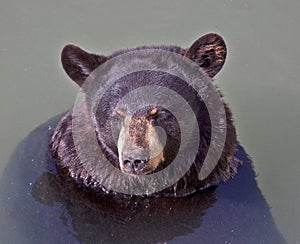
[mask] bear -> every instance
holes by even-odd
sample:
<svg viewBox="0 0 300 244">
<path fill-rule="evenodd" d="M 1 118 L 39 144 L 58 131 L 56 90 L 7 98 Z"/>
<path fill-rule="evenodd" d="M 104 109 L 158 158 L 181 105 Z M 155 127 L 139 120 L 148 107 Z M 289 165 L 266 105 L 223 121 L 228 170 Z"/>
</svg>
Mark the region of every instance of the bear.
<svg viewBox="0 0 300 244">
<path fill-rule="evenodd" d="M 210 174 L 204 179 L 199 179 L 198 175 L 210 146 L 212 133 L 211 119 L 204 102 L 191 86 L 177 77 L 165 72 L 149 70 L 142 70 L 120 78 L 106 91 L 94 112 L 88 115 L 88 101 L 84 101 L 85 105 L 82 108 L 82 117 L 91 116 L 93 123 L 90 127 L 97 135 L 97 141 L 100 149 L 112 165 L 124 174 L 139 175 L 148 175 L 161 171 L 171 164 L 176 156 L 181 142 L 179 123 L 172 113 L 166 108 L 151 105 L 143 107 L 137 111 L 130 111 L 131 107 L 127 104 L 120 108 L 116 103 L 129 92 L 142 87 L 152 85 L 169 88 L 173 90 L 185 99 L 195 114 L 200 132 L 198 140 L 199 146 L 191 166 L 187 171 L 177 182 L 154 194 L 164 196 L 184 196 L 217 184 L 221 181 L 226 181 L 237 173 L 237 169 L 239 162 L 234 156 L 236 149 L 236 132 L 231 112 L 226 103 L 222 100 L 226 117 L 226 136 L 224 146 L 217 164 Z M 117 51 L 108 56 L 91 54 L 72 44 L 67 45 L 62 49 L 61 59 L 64 71 L 82 88 L 86 80 L 98 67 L 121 55 L 135 51 L 144 50 L 163 50 L 177 54 L 194 62 L 204 71 L 212 84 L 213 78 L 221 69 L 226 59 L 226 46 L 222 37 L 214 33 L 209 33 L 197 39 L 189 48 L 183 48 L 171 45 L 167 46 L 145 46 Z M 80 187 L 91 188 L 98 192 L 113 192 L 113 190 L 105 188 L 83 165 L 77 152 L 73 137 L 72 124 L 73 108 L 62 119 L 57 126 L 49 143 L 53 157 L 56 158 L 58 167 L 77 182 Z M 115 142 L 111 132 L 112 122 L 119 119 L 121 125 Z M 156 130 L 157 126 L 163 128 L 166 134 L 166 144 L 162 145 L 161 139 Z M 150 159 L 149 153 L 154 147 L 160 152 Z M 190 118 L 184 118 L 182 123 L 187 123 Z M 190 160 L 188 156 L 181 161 Z M 84 129 L 80 135 L 85 136 Z"/>
<path fill-rule="evenodd" d="M 257 184 L 252 160 L 237 140 L 234 128 L 230 126 L 232 141 L 227 141 L 226 153 L 230 158 L 231 150 L 235 151 L 232 157 L 238 162 L 238 173 L 230 180 L 226 182 L 221 181 L 216 185 L 209 186 L 202 182 L 204 188 L 196 192 L 197 181 L 181 180 L 181 184 L 189 184 L 188 191 L 178 183 L 177 188 L 171 187 L 163 191 L 144 196 L 124 195 L 117 192 L 107 192 L 96 181 L 95 185 L 90 184 L 92 179 L 76 160 L 77 153 L 72 146 L 71 125 L 73 116 L 68 112 L 53 117 L 30 132 L 17 146 L 11 156 L 0 178 L 0 217 L 1 221 L 0 238 L 3 243 L 147 243 L 183 243 L 287 243 L 274 222 L 269 206 Z M 178 135 L 179 123 L 171 114 L 159 107 L 144 107 L 132 118 L 132 124 L 141 123 L 142 127 L 148 129 L 150 122 L 166 125 L 167 142 L 162 155 L 158 154 L 159 164 L 151 168 L 154 173 L 145 171 L 141 168 L 121 168 L 118 152 L 128 148 L 117 147 L 119 140 L 121 147 L 123 141 L 127 139 L 129 125 L 125 122 L 129 112 L 127 106 L 120 108 L 111 106 L 117 113 L 108 113 L 108 119 L 117 115 L 116 124 L 121 121 L 120 129 L 116 135 L 117 139 L 110 155 L 110 162 L 122 174 L 135 177 L 141 175 L 153 175 L 157 171 L 161 172 L 160 166 L 164 167 L 173 157 L 171 149 L 175 148 L 175 155 L 178 145 L 171 135 Z M 72 63 L 67 57 L 65 65 L 70 75 L 83 87 L 82 71 L 89 73 L 92 69 L 83 68 L 82 63 L 96 66 L 107 58 L 87 55 L 76 47 Z M 209 178 L 210 182 L 215 182 L 222 178 L 226 179 L 234 175 L 234 171 L 224 175 L 230 159 L 224 157 L 213 173 L 216 178 Z M 206 60 L 199 63 L 212 78 L 216 69 L 211 70 L 209 65 L 211 57 L 200 48 Z M 145 134 L 143 130 L 136 131 L 133 126 L 133 137 L 143 139 Z M 132 146 L 132 142 L 144 143 L 148 141 L 129 140 L 126 146 Z M 105 98 L 115 100 L 111 95 L 116 90 L 112 89 Z M 183 56 L 189 53 L 179 49 L 172 48 Z M 109 134 L 102 148 L 108 146 L 111 139 Z M 212 36 L 207 40 L 202 39 L 202 46 L 210 43 Z M 75 61 L 79 58 L 83 57 L 80 68 Z M 227 121 L 232 125 L 232 116 L 227 117 Z M 122 127 L 125 137 L 119 138 Z M 148 117 L 138 120 L 139 116 L 146 114 Z M 197 107 L 199 100 L 190 107 Z M 222 64 L 219 56 L 219 66 L 214 66 L 220 68 Z M 144 76 L 145 72 L 133 75 Z M 173 125 L 173 134 L 168 125 Z M 170 76 L 162 74 L 165 78 L 169 80 Z M 200 110 L 205 116 L 208 111 Z M 71 46 L 71 54 L 75 48 Z M 62 160 L 57 156 L 65 156 Z M 150 121 L 149 116 L 156 120 Z M 207 121 L 200 121 L 202 125 Z M 192 177 L 192 173 L 185 177 Z M 103 107 L 98 111 L 102 113 Z M 118 86 L 123 83 L 118 81 Z M 98 127 L 92 126 L 92 130 Z M 161 138 L 154 136 L 156 140 Z M 195 49 L 200 46 L 196 44 Z M 230 110 L 226 109 L 228 115 Z"/>
</svg>

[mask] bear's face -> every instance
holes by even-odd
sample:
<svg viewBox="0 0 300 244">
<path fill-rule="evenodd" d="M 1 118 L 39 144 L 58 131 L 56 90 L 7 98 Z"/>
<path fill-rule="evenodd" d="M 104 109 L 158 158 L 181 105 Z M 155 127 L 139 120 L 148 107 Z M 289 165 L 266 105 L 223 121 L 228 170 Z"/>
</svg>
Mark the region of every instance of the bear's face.
<svg viewBox="0 0 300 244">
<path fill-rule="evenodd" d="M 169 88 L 182 97 L 188 103 L 195 115 L 200 133 L 198 153 L 195 159 L 194 165 L 188 174 L 190 179 L 184 179 L 184 184 L 190 184 L 196 188 L 216 183 L 221 179 L 226 180 L 235 173 L 236 163 L 232 159 L 235 149 L 236 136 L 229 108 L 224 104 L 226 115 L 227 131 L 225 144 L 222 154 L 214 171 L 203 184 L 194 183 L 199 181 L 196 174 L 198 165 L 202 165 L 210 144 L 212 128 L 209 113 L 203 101 L 192 87 L 180 78 L 165 72 L 144 70 L 127 75 L 115 81 L 113 85 L 107 89 L 93 114 L 91 114 L 99 146 L 106 157 L 114 166 L 120 169 L 123 173 L 141 175 L 157 172 L 169 165 L 177 155 L 181 140 L 180 123 L 188 123 L 190 118 L 185 117 L 179 118 L 174 116 L 168 108 L 150 104 L 136 111 L 128 104 L 119 105 L 119 101 L 127 94 L 142 86 L 159 86 Z M 113 58 L 131 51 L 149 49 L 164 50 L 178 54 L 193 61 L 200 66 L 211 79 L 219 72 L 225 62 L 226 54 L 226 47 L 224 41 L 219 35 L 210 33 L 199 38 L 187 49 L 175 46 L 166 46 L 140 47 L 132 49 L 118 51 L 109 56 L 91 54 L 71 44 L 64 47 L 61 58 L 63 67 L 68 75 L 81 87 L 96 68 Z M 64 167 L 70 167 L 69 172 L 77 178 L 88 180 L 88 173 L 83 173 L 79 162 L 72 164 L 67 158 L 79 158 L 74 154 L 74 145 L 69 143 L 72 132 L 64 136 L 61 132 L 62 128 L 58 127 L 51 141 L 53 154 L 58 157 Z M 67 131 L 71 130 L 70 116 L 61 122 L 63 127 L 70 127 Z M 119 129 L 115 136 L 111 134 L 113 125 Z M 145 93 L 145 97 L 153 95 Z M 58 138 L 58 133 L 63 138 Z"/>
</svg>

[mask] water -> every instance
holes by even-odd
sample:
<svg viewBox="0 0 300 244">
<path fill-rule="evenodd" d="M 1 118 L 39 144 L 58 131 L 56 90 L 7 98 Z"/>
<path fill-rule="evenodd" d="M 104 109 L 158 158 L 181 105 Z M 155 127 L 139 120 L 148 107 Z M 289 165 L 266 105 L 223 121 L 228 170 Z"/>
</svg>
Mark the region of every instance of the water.
<svg viewBox="0 0 300 244">
<path fill-rule="evenodd" d="M 65 75 L 61 67 L 59 57 L 61 48 L 67 43 L 75 43 L 92 52 L 108 54 L 115 50 L 142 44 L 174 44 L 187 47 L 197 38 L 207 32 L 217 32 L 223 36 L 228 46 L 228 58 L 223 69 L 216 77 L 216 81 L 233 111 L 238 131 L 239 139 L 254 162 L 259 186 L 272 209 L 272 214 L 279 229 L 289 243 L 299 243 L 300 237 L 298 230 L 300 215 L 299 205 L 300 201 L 299 179 L 300 171 L 298 156 L 300 131 L 298 126 L 300 122 L 299 95 L 300 90 L 298 60 L 299 48 L 298 42 L 300 35 L 298 28 L 300 17 L 298 13 L 300 2 L 289 0 L 289 4 L 279 1 L 225 1 L 221 2 L 201 1 L 127 1 L 123 3 L 97 1 L 86 3 L 78 1 L 12 1 L 2 3 L 0 11 L 0 64 L 2 89 L 0 91 L 1 120 L 0 175 L 17 145 L 30 131 L 50 118 L 70 108 L 75 100 L 77 88 Z M 0 220 L 2 225 L 9 220 Z M 66 216 L 66 221 L 70 221 L 70 217 Z M 66 232 L 75 230 L 62 229 Z M 22 232 L 15 235 L 22 236 Z"/>
</svg>

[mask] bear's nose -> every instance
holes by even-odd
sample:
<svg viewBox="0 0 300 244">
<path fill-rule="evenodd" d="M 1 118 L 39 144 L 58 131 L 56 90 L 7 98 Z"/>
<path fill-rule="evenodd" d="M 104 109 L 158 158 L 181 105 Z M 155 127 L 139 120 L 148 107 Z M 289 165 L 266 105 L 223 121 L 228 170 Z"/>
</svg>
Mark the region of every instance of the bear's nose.
<svg viewBox="0 0 300 244">
<path fill-rule="evenodd" d="M 123 165 L 126 172 L 131 173 L 137 174 L 141 173 L 142 169 L 146 166 L 147 160 L 148 159 L 142 159 L 137 157 L 133 157 L 125 156 L 123 160 Z"/>
</svg>

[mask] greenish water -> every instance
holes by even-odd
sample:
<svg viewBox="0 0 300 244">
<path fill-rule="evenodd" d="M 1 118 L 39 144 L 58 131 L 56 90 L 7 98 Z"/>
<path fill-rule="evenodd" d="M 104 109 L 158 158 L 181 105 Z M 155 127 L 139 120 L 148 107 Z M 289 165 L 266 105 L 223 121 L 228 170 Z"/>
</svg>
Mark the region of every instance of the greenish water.
<svg viewBox="0 0 300 244">
<path fill-rule="evenodd" d="M 60 64 L 60 52 L 65 43 L 74 43 L 92 52 L 108 54 L 115 50 L 145 44 L 174 44 L 187 47 L 198 37 L 208 32 L 216 32 L 224 36 L 228 49 L 228 58 L 223 69 L 216 77 L 216 81 L 233 111 L 238 131 L 239 140 L 253 160 L 260 188 L 272 208 L 272 213 L 278 227 L 289 243 L 300 243 L 299 227 L 300 213 L 300 169 L 298 156 L 300 131 L 300 116 L 299 48 L 300 1 L 184 1 L 101 1 L 17 1 L 13 0 L 1 2 L 0 17 L 0 70 L 1 74 L 0 105 L 1 116 L 0 139 L 0 168 L 1 172 L 8 162 L 9 157 L 19 141 L 33 129 L 48 119 L 70 108 L 74 102 L 78 89 L 65 75 Z"/>
</svg>

